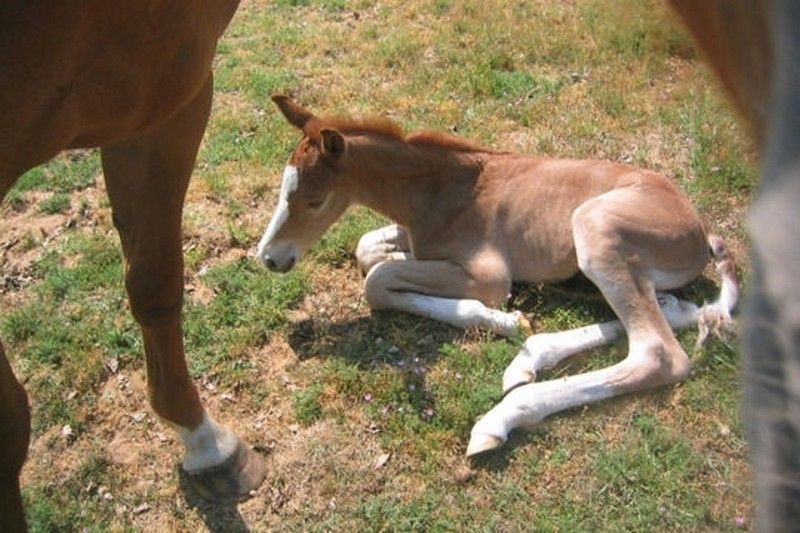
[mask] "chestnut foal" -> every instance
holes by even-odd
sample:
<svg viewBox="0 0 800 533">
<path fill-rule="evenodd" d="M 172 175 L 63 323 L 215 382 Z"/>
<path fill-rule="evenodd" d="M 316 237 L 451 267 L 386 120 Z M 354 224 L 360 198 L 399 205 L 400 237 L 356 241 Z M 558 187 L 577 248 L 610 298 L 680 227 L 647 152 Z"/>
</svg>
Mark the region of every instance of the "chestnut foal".
<svg viewBox="0 0 800 533">
<path fill-rule="evenodd" d="M 5 0 L 0 8 L 0 190 L 1 199 L 23 173 L 67 148 L 100 146 L 105 179 L 126 261 L 125 279 L 133 314 L 141 327 L 144 341 L 150 401 L 156 413 L 178 432 L 186 448 L 184 468 L 203 494 L 212 497 L 242 496 L 258 486 L 264 477 L 263 461 L 229 431 L 216 423 L 204 410 L 187 371 L 181 331 L 183 272 L 181 241 L 181 215 L 185 193 L 210 110 L 212 90 L 211 66 L 217 43 L 236 9 L 239 0 L 213 0 L 177 2 L 158 0 L 139 2 L 102 0 L 43 2 Z M 28 447 L 30 424 L 26 393 L 16 379 L 0 346 L 0 508 L 0 531 L 25 530 L 18 478 Z"/>
<path fill-rule="evenodd" d="M 661 174 L 611 162 L 550 159 L 490 150 L 451 136 L 434 133 L 403 134 L 395 124 L 379 119 L 318 118 L 286 96 L 272 98 L 289 122 L 304 133 L 285 170 L 277 208 L 258 247 L 257 257 L 273 271 L 287 271 L 352 202 L 365 204 L 398 223 L 366 234 L 357 247 L 357 260 L 366 273 L 365 294 L 371 309 L 392 309 L 429 317 L 460 327 L 481 326 L 508 336 L 528 324 L 519 313 L 507 313 L 494 308 L 505 301 L 512 281 L 549 282 L 567 279 L 580 270 L 597 285 L 620 320 L 562 332 L 530 336 L 503 376 L 504 399 L 474 426 L 467 454 L 472 455 L 500 446 L 514 427 L 533 425 L 554 412 L 628 392 L 675 382 L 687 377 L 690 361 L 671 331 L 703 320 L 728 322 L 739 292 L 732 263 L 719 237 L 708 237 L 696 212 L 676 185 Z M 554 365 L 567 356 L 614 341 L 624 332 L 629 336 L 629 354 L 622 362 L 602 370 L 541 383 L 531 383 L 540 369 Z M 711 255 L 716 259 L 723 282 L 719 301 L 701 308 L 657 291 L 684 286 L 699 275 Z"/>
</svg>

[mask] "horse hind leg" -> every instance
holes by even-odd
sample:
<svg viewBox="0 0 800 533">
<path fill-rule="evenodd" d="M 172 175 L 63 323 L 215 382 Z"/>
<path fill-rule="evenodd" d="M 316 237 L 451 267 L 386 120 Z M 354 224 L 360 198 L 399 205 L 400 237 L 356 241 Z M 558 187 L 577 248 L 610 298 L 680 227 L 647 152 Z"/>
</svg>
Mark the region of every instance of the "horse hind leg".
<svg viewBox="0 0 800 533">
<path fill-rule="evenodd" d="M 0 514 L 0 531 L 26 531 L 26 527 L 19 484 L 19 475 L 26 457 L 30 438 L 30 417 L 27 396 L 23 388 L 16 379 L 6 358 L 2 344 L 0 344 L 0 501 L 4 510 Z"/>
<path fill-rule="evenodd" d="M 179 433 L 186 449 L 183 465 L 189 480 L 202 496 L 215 499 L 246 496 L 261 484 L 265 474 L 264 462 L 234 435 L 206 414 L 187 370 L 181 328 L 181 315 L 183 291 L 183 266 L 181 240 L 181 219 L 183 202 L 199 144 L 207 121 L 211 99 L 211 78 L 192 102 L 155 131 L 102 149 L 102 161 L 108 191 L 112 205 L 114 222 L 120 236 L 126 261 L 126 285 L 132 311 L 143 333 L 150 401 L 156 413 Z"/>
<path fill-rule="evenodd" d="M 561 379 L 518 386 L 473 426 L 467 454 L 472 455 L 496 448 L 506 440 L 509 432 L 516 427 L 531 427 L 551 414 L 626 393 L 680 381 L 688 375 L 690 363 L 688 357 L 674 335 L 665 314 L 660 308 L 653 280 L 647 275 L 653 271 L 629 258 L 653 257 L 661 244 L 657 237 L 626 242 L 623 236 L 629 233 L 619 223 L 633 224 L 636 232 L 648 228 L 648 221 L 629 216 L 618 217 L 616 210 L 624 207 L 629 198 L 624 194 L 592 200 L 578 210 L 572 220 L 579 267 L 599 288 L 617 315 L 629 341 L 628 354 L 624 360 L 607 368 Z M 563 349 L 555 351 L 554 359 L 587 348 L 602 344 L 622 333 L 622 329 L 612 324 L 596 328 Z M 689 280 L 697 269 L 691 267 L 679 276 Z M 674 316 L 675 321 L 683 320 L 683 316 Z M 696 262 L 702 265 L 702 256 Z"/>
<path fill-rule="evenodd" d="M 570 356 L 613 343 L 624 335 L 625 329 L 619 319 L 558 332 L 538 333 L 527 338 L 522 348 L 506 369 L 503 376 L 503 391 L 505 395 L 514 387 L 535 381 L 538 373 L 542 370 L 553 367 Z M 675 297 L 667 293 L 657 293 L 657 302 L 671 328 L 677 330 L 696 323 L 699 309 L 695 304 Z"/>
</svg>

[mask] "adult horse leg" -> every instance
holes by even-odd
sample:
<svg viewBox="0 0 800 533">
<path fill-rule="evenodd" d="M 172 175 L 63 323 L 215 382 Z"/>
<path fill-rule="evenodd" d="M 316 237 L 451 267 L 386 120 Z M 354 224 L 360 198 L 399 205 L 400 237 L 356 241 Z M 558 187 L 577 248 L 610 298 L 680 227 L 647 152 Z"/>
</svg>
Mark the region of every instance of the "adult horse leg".
<svg viewBox="0 0 800 533">
<path fill-rule="evenodd" d="M 520 312 L 506 312 L 489 307 L 484 302 L 496 305 L 505 300 L 511 281 L 500 272 L 491 278 L 480 279 L 471 275 L 460 265 L 446 261 L 409 261 L 384 261 L 372 267 L 364 281 L 366 298 L 372 310 L 390 309 L 431 318 L 460 328 L 479 327 L 506 336 L 530 332 L 530 324 Z"/>
<path fill-rule="evenodd" d="M 25 531 L 26 529 L 19 486 L 19 475 L 28 450 L 30 431 L 30 417 L 27 396 L 23 388 L 16 379 L 5 356 L 2 344 L 0 344 L 0 501 L 4 510 L 0 515 L 0 531 Z"/>
<path fill-rule="evenodd" d="M 658 189 L 652 191 L 631 189 L 613 191 L 589 201 L 578 209 L 573 217 L 573 230 L 579 267 L 596 284 L 619 318 L 629 340 L 628 354 L 624 360 L 607 368 L 555 380 L 523 385 L 513 389 L 473 427 L 467 453 L 473 455 L 496 448 L 506 440 L 509 432 L 516 427 L 531 427 L 551 414 L 626 393 L 680 381 L 688 375 L 690 363 L 659 306 L 654 279 L 669 280 L 666 288 L 683 285 L 698 275 L 705 259 L 705 241 L 699 224 L 670 221 L 680 213 L 658 211 L 675 203 L 673 196 L 661 196 Z M 687 254 L 664 255 L 663 250 L 688 250 Z M 600 331 L 598 337 L 613 335 L 614 331 Z M 669 224 L 683 224 L 672 229 Z"/>
<path fill-rule="evenodd" d="M 800 83 L 800 8 L 796 2 L 785 0 L 757 2 L 724 0 L 699 2 L 687 0 L 669 0 L 690 30 L 742 115 L 753 128 L 761 156 L 760 189 L 749 219 L 753 267 L 743 314 L 744 376 L 744 415 L 753 460 L 757 527 L 765 531 L 795 530 L 800 519 L 800 347 L 800 286 L 796 280 L 800 265 L 800 247 L 797 232 L 800 219 L 796 201 L 800 192 L 800 97 L 797 88 Z"/>
<path fill-rule="evenodd" d="M 0 531 L 26 531 L 26 527 L 19 485 L 19 475 L 28 451 L 30 436 L 30 414 L 27 396 L 24 389 L 15 376 L 6 357 L 2 343 L 0 341 L 0 510 Z M 4 197 L 15 181 L 18 173 L 0 168 L 0 200 Z"/>
<path fill-rule="evenodd" d="M 144 342 L 150 402 L 156 413 L 177 430 L 186 448 L 183 466 L 201 493 L 210 499 L 245 496 L 260 484 L 266 474 L 262 460 L 234 435 L 206 414 L 187 371 L 181 329 L 181 315 L 183 292 L 183 264 L 181 242 L 181 221 L 183 201 L 210 110 L 212 84 L 210 76 L 208 81 L 192 102 L 178 112 L 164 124 L 150 133 L 102 149 L 102 161 L 115 224 L 120 236 L 126 260 L 126 284 L 132 311 L 141 328 Z"/>
</svg>

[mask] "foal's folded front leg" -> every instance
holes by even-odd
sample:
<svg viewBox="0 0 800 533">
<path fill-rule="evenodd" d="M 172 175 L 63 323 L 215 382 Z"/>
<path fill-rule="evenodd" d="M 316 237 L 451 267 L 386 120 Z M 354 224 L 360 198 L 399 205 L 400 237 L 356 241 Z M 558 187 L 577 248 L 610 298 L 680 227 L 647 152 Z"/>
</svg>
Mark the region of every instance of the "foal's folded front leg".
<svg viewBox="0 0 800 533">
<path fill-rule="evenodd" d="M 366 233 L 360 238 L 355 253 L 358 264 L 363 274 L 367 274 L 375 265 L 383 261 L 396 260 L 413 260 L 413 255 L 410 250 L 410 244 L 407 230 L 395 223 Z"/>
<path fill-rule="evenodd" d="M 388 261 L 376 264 L 369 272 L 365 280 L 365 296 L 372 310 L 386 309 L 401 311 L 433 319 L 461 328 L 477 327 L 505 336 L 512 336 L 520 332 L 530 333 L 530 325 L 521 312 L 506 312 L 487 306 L 485 302 L 500 302 L 505 298 L 510 284 L 509 280 L 480 281 L 473 278 L 459 265 L 446 261 Z"/>
</svg>

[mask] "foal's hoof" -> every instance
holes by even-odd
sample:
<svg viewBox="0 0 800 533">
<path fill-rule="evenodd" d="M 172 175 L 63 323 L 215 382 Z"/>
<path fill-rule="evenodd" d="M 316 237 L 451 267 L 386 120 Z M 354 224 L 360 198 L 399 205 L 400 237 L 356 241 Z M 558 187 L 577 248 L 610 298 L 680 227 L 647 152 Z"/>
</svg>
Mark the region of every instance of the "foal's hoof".
<svg viewBox="0 0 800 533">
<path fill-rule="evenodd" d="M 184 470 L 189 484 L 194 492 L 199 496 L 207 500 L 216 502 L 223 501 L 246 499 L 256 489 L 260 486 L 266 476 L 266 466 L 261 456 L 247 447 L 243 442 L 239 441 L 236 449 L 232 455 L 221 464 L 191 472 Z"/>
<path fill-rule="evenodd" d="M 519 386 L 535 382 L 537 374 L 534 370 L 522 369 L 515 368 L 512 366 L 505 371 L 503 378 L 503 393 L 504 395 Z"/>
<path fill-rule="evenodd" d="M 473 457 L 480 454 L 491 451 L 500 447 L 506 441 L 496 436 L 485 434 L 478 434 L 472 433 L 467 449 L 466 454 L 467 457 Z"/>
<path fill-rule="evenodd" d="M 518 318 L 518 326 L 519 332 L 523 334 L 525 338 L 533 335 L 534 333 L 532 326 L 530 322 L 524 314 L 519 313 Z"/>
</svg>

